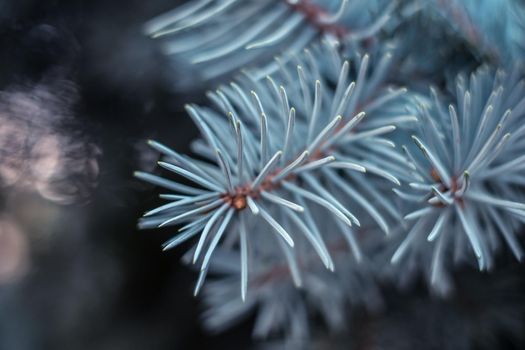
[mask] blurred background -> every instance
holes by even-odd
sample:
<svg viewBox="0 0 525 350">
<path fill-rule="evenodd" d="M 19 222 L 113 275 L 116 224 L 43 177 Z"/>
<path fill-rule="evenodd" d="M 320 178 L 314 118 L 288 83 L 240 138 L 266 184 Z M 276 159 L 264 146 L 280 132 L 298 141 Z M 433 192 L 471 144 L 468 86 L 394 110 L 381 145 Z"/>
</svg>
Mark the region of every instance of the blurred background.
<svg viewBox="0 0 525 350">
<path fill-rule="evenodd" d="M 199 321 L 202 306 L 192 293 L 196 275 L 179 262 L 183 250 L 161 251 L 161 244 L 173 234 L 172 230 L 137 231 L 136 220 L 143 212 L 156 204 L 157 191 L 133 178 L 133 170 L 152 171 L 158 156 L 146 146 L 146 139 L 157 139 L 183 153 L 189 151 L 189 143 L 198 133 L 183 109 L 185 102 L 204 102 L 203 91 L 174 91 L 169 84 L 182 72 L 165 69 L 168 65 L 153 41 L 142 35 L 141 27 L 145 21 L 174 7 L 183 1 L 149 0 L 110 1 L 92 0 L 0 0 L 0 350 L 21 349 L 245 349 L 268 345 L 263 342 L 252 343 L 250 318 L 226 333 L 210 334 L 203 329 Z M 459 292 L 450 300 L 433 299 L 422 286 L 397 292 L 385 285 L 386 307 L 373 315 L 357 310 L 350 314 L 348 332 L 326 335 L 320 328 L 318 338 L 310 344 L 317 349 L 522 349 L 525 339 L 524 269 L 510 257 L 498 263 L 498 274 L 489 275 L 469 271 L 458 272 Z"/>
</svg>

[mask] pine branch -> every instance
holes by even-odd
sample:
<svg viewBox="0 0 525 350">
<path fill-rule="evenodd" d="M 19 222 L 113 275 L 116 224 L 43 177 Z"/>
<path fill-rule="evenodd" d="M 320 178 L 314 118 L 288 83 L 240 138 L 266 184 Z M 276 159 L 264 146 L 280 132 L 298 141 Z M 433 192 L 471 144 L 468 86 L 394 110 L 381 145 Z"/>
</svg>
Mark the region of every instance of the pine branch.
<svg viewBox="0 0 525 350">
<path fill-rule="evenodd" d="M 144 30 L 146 34 L 161 41 L 165 53 L 174 59 L 174 63 L 190 66 L 195 73 L 190 81 L 183 83 L 180 79 L 175 83 L 183 88 L 221 78 L 228 77 L 243 67 L 257 65 L 262 68 L 270 63 L 269 72 L 276 67 L 271 63 L 274 56 L 284 53 L 297 53 L 301 51 L 319 38 L 332 38 L 345 43 L 360 41 L 374 36 L 388 21 L 396 3 L 395 1 L 343 0 L 320 1 L 316 0 L 232 0 L 225 1 L 210 0 L 195 0 L 147 22 Z"/>
<path fill-rule="evenodd" d="M 356 80 L 351 79 L 349 63 L 336 56 L 340 71 L 334 89 L 322 72 L 322 53 L 318 57 L 321 61 L 302 61 L 309 56 L 305 53 L 294 71 L 286 66 L 273 78 L 252 82 L 256 85 L 250 94 L 242 82 L 222 87 L 210 96 L 221 112 L 198 106 L 188 106 L 187 110 L 201 131 L 204 139 L 196 141 L 194 149 L 197 155 L 207 160 L 192 159 L 153 141 L 149 143 L 166 157 L 160 166 L 194 183 L 191 187 L 149 174 L 137 173 L 137 177 L 177 192 L 175 196 L 163 195 L 172 202 L 146 213 L 139 225 L 144 228 L 173 225 L 185 225 L 178 236 L 165 244 L 165 249 L 172 248 L 193 237 L 200 236 L 192 260 L 201 264 L 201 283 L 207 274 L 213 251 L 225 235 L 236 235 L 242 250 L 255 237 L 275 236 L 278 245 L 264 238 L 260 250 L 281 250 L 284 255 L 290 257 L 297 240 L 308 240 L 317 250 L 319 257 L 327 269 L 333 270 L 330 256 L 324 247 L 323 234 L 312 234 L 309 230 L 319 218 L 310 213 L 319 211 L 325 213 L 323 218 L 340 223 L 333 228 L 346 237 L 351 250 L 360 259 L 359 247 L 350 230 L 354 226 L 361 226 L 360 220 L 348 208 L 353 207 L 353 201 L 388 234 L 387 220 L 374 203 L 379 195 L 375 186 L 358 187 L 363 181 L 359 173 L 370 172 L 365 181 L 382 183 L 381 177 L 398 185 L 399 181 L 378 163 L 393 152 L 391 142 L 381 142 L 395 127 L 387 123 L 396 115 L 383 115 L 400 96 L 399 89 L 387 88 L 370 89 L 370 85 L 380 86 L 385 69 L 368 72 L 369 57 L 365 55 L 357 66 Z M 247 286 L 247 255 L 241 254 L 241 296 L 245 298 Z M 370 115 L 366 117 L 360 106 L 372 106 Z M 293 272 L 295 261 L 289 258 L 289 267 Z M 377 202 L 381 206 L 390 206 L 384 199 Z M 293 83 L 295 73 L 300 84 Z M 202 286 L 197 283 L 196 294 Z"/>
<path fill-rule="evenodd" d="M 499 248 L 501 239 L 507 243 L 518 260 L 523 260 L 523 251 L 514 233 L 524 222 L 525 206 L 523 191 L 516 191 L 515 184 L 523 175 L 520 161 L 524 150 L 522 121 L 525 114 L 525 91 L 519 69 L 507 73 L 490 69 L 486 66 L 480 68 L 468 78 L 462 75 L 457 77 L 454 94 L 457 101 L 447 106 L 432 88 L 433 99 L 429 108 L 421 106 L 419 131 L 412 138 L 416 147 L 406 145 L 407 165 L 413 169 L 412 175 L 406 179 L 407 186 L 397 192 L 411 210 L 404 218 L 410 223 L 406 237 L 392 257 L 392 263 L 398 263 L 410 250 L 421 251 L 420 245 L 430 244 L 418 238 L 425 234 L 427 242 L 434 242 L 432 255 L 425 258 L 425 264 L 430 264 L 430 281 L 435 285 L 446 284 L 445 268 L 452 252 L 458 257 L 475 256 L 480 270 L 490 270 L 494 263 L 494 254 Z"/>
</svg>

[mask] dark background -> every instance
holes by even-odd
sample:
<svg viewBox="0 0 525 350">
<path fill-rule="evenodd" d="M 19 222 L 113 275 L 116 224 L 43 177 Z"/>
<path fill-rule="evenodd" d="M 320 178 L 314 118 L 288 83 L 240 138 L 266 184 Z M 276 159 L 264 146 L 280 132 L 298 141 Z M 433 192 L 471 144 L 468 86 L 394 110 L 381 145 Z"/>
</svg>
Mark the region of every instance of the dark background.
<svg viewBox="0 0 525 350">
<path fill-rule="evenodd" d="M 203 91 L 174 92 L 169 83 L 183 72 L 172 69 L 153 42 L 141 34 L 141 26 L 146 20 L 174 7 L 181 1 L 152 0 L 112 1 L 91 0 L 35 1 L 0 0 L 0 91 L 15 86 L 30 86 L 49 79 L 66 79 L 78 85 L 78 99 L 73 106 L 76 126 L 84 138 L 97 145 L 100 150 L 98 184 L 86 202 L 63 206 L 47 202 L 31 194 L 4 189 L 0 197 L 0 209 L 23 223 L 28 235 L 47 238 L 31 240 L 29 273 L 15 283 L 0 284 L 0 349 L 217 349 L 250 347 L 250 320 L 224 334 L 212 335 L 202 330 L 199 321 L 202 306 L 191 294 L 196 275 L 179 262 L 183 249 L 162 253 L 160 246 L 173 232 L 169 230 L 141 231 L 136 230 L 136 219 L 147 209 L 155 206 L 157 190 L 132 178 L 133 170 L 152 170 L 157 156 L 145 147 L 145 139 L 154 138 L 184 153 L 189 150 L 188 144 L 198 133 L 183 110 L 184 102 L 203 102 Z M 471 279 L 459 277 L 466 289 L 465 294 L 452 301 L 431 301 L 421 285 L 409 294 L 386 293 L 389 307 L 383 314 L 372 317 L 355 315 L 357 331 L 320 343 L 319 348 L 350 348 L 350 338 L 356 344 L 351 348 L 368 349 L 366 342 L 359 345 L 359 334 L 377 331 L 389 349 L 442 349 L 453 340 L 477 338 L 474 348 L 521 348 L 523 324 L 523 268 L 509 259 L 498 264 L 503 272 L 496 277 L 476 276 Z M 453 334 L 446 333 L 453 322 L 461 324 L 461 332 Z M 52 222 L 33 213 L 55 213 Z"/>
<path fill-rule="evenodd" d="M 137 231 L 136 219 L 155 203 L 156 191 L 133 178 L 132 173 L 136 169 L 152 170 L 157 157 L 146 148 L 145 139 L 156 138 L 183 152 L 188 151 L 188 142 L 196 136 L 196 130 L 183 110 L 184 102 L 201 100 L 202 92 L 197 91 L 184 95 L 171 91 L 167 65 L 154 43 L 142 35 L 141 26 L 146 20 L 176 6 L 180 1 L 106 1 L 92 0 L 36 1 L 0 0 L 0 90 L 15 86 L 30 86 L 44 80 L 67 79 L 77 85 L 79 97 L 74 106 L 76 126 L 85 138 L 97 145 L 102 152 L 98 159 L 100 172 L 97 186 L 88 202 L 63 206 L 48 203 L 34 196 L 1 189 L 0 207 L 12 214 L 30 203 L 35 203 L 36 210 L 50 207 L 59 213 L 51 228 L 38 224 L 29 232 L 53 231 L 44 244 L 40 241 L 31 245 L 31 267 L 24 279 L 10 285 L 0 285 L 0 349 L 180 349 L 201 348 L 218 349 L 234 343 L 244 348 L 250 333 L 242 330 L 214 337 L 207 336 L 199 325 L 200 304 L 192 295 L 195 275 L 179 263 L 180 251 L 162 253 L 160 245 L 174 232 L 164 231 Z M 22 217 L 22 221 L 35 220 L 32 216 Z"/>
</svg>

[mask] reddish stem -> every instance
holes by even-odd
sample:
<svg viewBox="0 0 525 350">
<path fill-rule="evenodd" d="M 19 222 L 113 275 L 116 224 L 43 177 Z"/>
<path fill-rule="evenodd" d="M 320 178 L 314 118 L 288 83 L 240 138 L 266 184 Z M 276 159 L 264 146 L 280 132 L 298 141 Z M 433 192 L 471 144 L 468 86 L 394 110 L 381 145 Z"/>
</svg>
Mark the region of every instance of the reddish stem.
<svg viewBox="0 0 525 350">
<path fill-rule="evenodd" d="M 317 28 L 320 32 L 325 33 L 329 33 L 340 39 L 345 37 L 348 33 L 348 29 L 343 26 L 338 24 L 323 23 L 323 18 L 326 18 L 329 14 L 321 7 L 313 3 L 309 0 L 302 0 L 295 3 L 290 3 L 289 1 L 285 1 L 292 9 L 302 14 L 310 24 Z"/>
</svg>

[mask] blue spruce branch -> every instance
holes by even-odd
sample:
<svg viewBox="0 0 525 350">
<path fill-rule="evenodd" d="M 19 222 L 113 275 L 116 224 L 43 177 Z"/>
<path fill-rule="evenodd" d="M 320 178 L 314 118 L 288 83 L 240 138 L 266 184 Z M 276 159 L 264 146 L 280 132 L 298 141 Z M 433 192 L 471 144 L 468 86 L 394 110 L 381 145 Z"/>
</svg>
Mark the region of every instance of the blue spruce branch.
<svg viewBox="0 0 525 350">
<path fill-rule="evenodd" d="M 147 23 L 144 30 L 150 36 L 161 41 L 164 52 L 171 57 L 176 65 L 190 65 L 195 73 L 190 81 L 184 83 L 178 79 L 178 83 L 182 88 L 194 86 L 204 82 L 230 76 L 243 67 L 257 65 L 264 66 L 271 63 L 274 56 L 284 53 L 298 53 L 320 37 L 334 39 L 346 43 L 361 41 L 374 36 L 389 20 L 396 3 L 382 0 L 332 0 L 328 1 L 310 0 L 230 0 L 226 1 L 210 0 L 195 0 L 160 16 Z"/>
<path fill-rule="evenodd" d="M 193 182 L 196 186 L 189 186 L 150 174 L 138 172 L 137 177 L 176 192 L 160 196 L 169 203 L 146 213 L 139 225 L 144 228 L 173 225 L 183 225 L 178 235 L 165 244 L 165 249 L 172 248 L 193 237 L 199 236 L 192 261 L 201 263 L 201 273 L 196 289 L 197 294 L 208 271 L 213 252 L 224 236 L 233 235 L 241 254 L 241 297 L 245 299 L 248 283 L 247 262 L 247 246 L 251 240 L 264 238 L 257 246 L 261 251 L 279 249 L 287 257 L 290 270 L 294 271 L 293 247 L 298 239 L 305 239 L 311 243 L 325 267 L 333 271 L 334 265 L 325 244 L 322 231 L 316 229 L 313 213 L 320 211 L 337 224 L 334 229 L 341 232 L 356 258 L 362 257 L 359 246 L 350 228 L 361 225 L 360 220 L 348 209 L 354 206 L 364 212 L 388 234 L 387 220 L 375 204 L 387 208 L 391 206 L 370 182 L 390 181 L 399 186 L 399 180 L 379 165 L 381 160 L 390 157 L 400 162 L 392 148 L 394 144 L 385 137 L 396 129 L 391 120 L 414 121 L 405 115 L 386 114 L 404 93 L 406 89 L 383 86 L 384 69 L 368 70 L 369 56 L 365 54 L 356 66 L 357 74 L 355 81 L 351 78 L 350 64 L 337 56 L 335 62 L 340 65 L 335 84 L 329 84 L 316 60 L 299 62 L 294 71 L 286 66 L 274 77 L 255 82 L 251 92 L 240 83 L 233 83 L 209 94 L 217 106 L 217 110 L 196 106 L 186 107 L 204 137 L 193 144 L 195 153 L 206 161 L 190 158 L 153 141 L 149 144 L 165 156 L 160 166 Z M 276 235 L 277 242 L 265 238 L 272 232 Z M 366 172 L 371 174 L 365 178 L 358 175 Z M 361 108 L 371 111 L 368 116 Z M 303 59 L 310 57 L 305 53 Z"/>
</svg>

